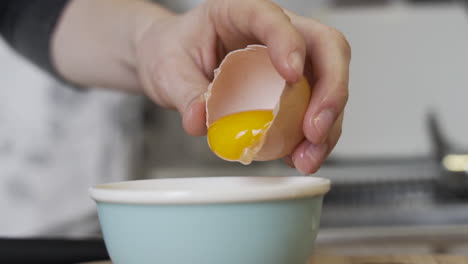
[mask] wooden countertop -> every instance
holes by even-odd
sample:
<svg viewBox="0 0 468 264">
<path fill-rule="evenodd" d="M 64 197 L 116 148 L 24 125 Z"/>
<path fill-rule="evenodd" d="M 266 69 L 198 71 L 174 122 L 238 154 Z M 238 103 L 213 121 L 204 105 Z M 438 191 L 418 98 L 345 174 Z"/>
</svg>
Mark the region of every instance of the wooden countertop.
<svg viewBox="0 0 468 264">
<path fill-rule="evenodd" d="M 468 264 L 468 257 L 454 256 L 438 256 L 433 255 L 429 256 L 317 256 L 312 260 L 311 264 Z"/>
<path fill-rule="evenodd" d="M 430 255 L 426 256 L 318 256 L 314 257 L 310 264 L 468 264 L 468 257 L 456 256 L 441 256 Z M 85 264 L 112 264 L 106 260 L 102 262 L 96 262 L 82 263 Z"/>
</svg>

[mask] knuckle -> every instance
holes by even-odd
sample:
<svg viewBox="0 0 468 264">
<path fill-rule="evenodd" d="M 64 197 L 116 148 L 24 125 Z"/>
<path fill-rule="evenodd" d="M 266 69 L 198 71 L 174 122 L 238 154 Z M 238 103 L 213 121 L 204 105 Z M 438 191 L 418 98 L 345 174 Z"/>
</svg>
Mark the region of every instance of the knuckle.
<svg viewBox="0 0 468 264">
<path fill-rule="evenodd" d="M 351 58 L 352 49 L 350 44 L 346 37 L 342 32 L 335 28 L 327 26 L 325 26 L 325 31 L 329 38 L 334 40 L 337 44 L 339 48 L 343 53 L 343 55 L 347 58 Z"/>
<path fill-rule="evenodd" d="M 337 140 L 340 138 L 343 132 L 343 129 L 341 125 L 338 129 L 337 134 Z"/>
<path fill-rule="evenodd" d="M 247 15 L 247 21 L 249 26 L 253 28 L 256 28 L 262 25 L 261 13 L 259 12 L 254 8 L 250 8 Z"/>
<path fill-rule="evenodd" d="M 285 19 L 288 23 L 292 23 L 292 19 L 291 18 L 284 10 L 280 8 L 280 11 L 283 15 Z"/>
<path fill-rule="evenodd" d="M 256 38 L 263 41 L 268 41 L 266 40 L 271 34 L 272 30 L 275 26 L 271 23 L 268 23 L 265 18 L 263 14 L 254 8 L 251 8 L 248 13 L 247 19 L 247 23 L 248 31 L 255 36 L 254 37 Z"/>
<path fill-rule="evenodd" d="M 328 138 L 327 142 L 331 148 L 330 151 L 330 153 L 337 144 L 342 134 L 343 130 L 342 131 L 342 126 L 338 126 L 340 127 L 335 127 L 333 133 L 332 131 L 332 135 Z"/>
<path fill-rule="evenodd" d="M 270 25 L 273 27 L 283 23 L 292 21 L 289 17 L 280 6 L 273 2 L 268 0 L 258 0 L 256 5 L 249 5 L 248 11 L 247 18 L 249 25 L 256 25 L 260 24 L 265 26 Z"/>
<path fill-rule="evenodd" d="M 342 107 L 339 108 L 344 108 L 344 107 L 347 103 L 349 99 L 349 93 L 348 86 L 347 82 L 344 81 L 340 83 L 339 82 L 337 91 L 334 92 L 334 97 L 338 105 Z"/>
<path fill-rule="evenodd" d="M 338 42 L 340 48 L 343 52 L 344 54 L 347 58 L 351 58 L 351 54 L 352 52 L 350 44 L 345 36 L 341 31 L 334 29 L 335 35 Z"/>
<path fill-rule="evenodd" d="M 338 92 L 338 97 L 343 103 L 343 107 L 348 102 L 349 98 L 349 92 L 347 86 L 347 84 L 343 89 L 339 89 L 343 91 L 339 93 Z"/>
</svg>

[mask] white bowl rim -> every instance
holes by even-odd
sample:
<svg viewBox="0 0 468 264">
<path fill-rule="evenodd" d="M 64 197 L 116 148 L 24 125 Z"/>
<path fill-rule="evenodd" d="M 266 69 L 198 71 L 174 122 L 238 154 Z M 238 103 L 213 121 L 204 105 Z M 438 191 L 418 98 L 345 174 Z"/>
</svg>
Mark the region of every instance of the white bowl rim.
<svg viewBox="0 0 468 264">
<path fill-rule="evenodd" d="M 285 200 L 317 196 L 321 196 L 328 192 L 330 188 L 330 180 L 322 178 L 307 176 L 270 176 L 244 177 L 231 176 L 227 177 L 166 178 L 129 181 L 96 185 L 89 190 L 91 198 L 98 202 L 132 204 L 193 204 L 226 203 L 254 202 L 274 200 Z"/>
</svg>

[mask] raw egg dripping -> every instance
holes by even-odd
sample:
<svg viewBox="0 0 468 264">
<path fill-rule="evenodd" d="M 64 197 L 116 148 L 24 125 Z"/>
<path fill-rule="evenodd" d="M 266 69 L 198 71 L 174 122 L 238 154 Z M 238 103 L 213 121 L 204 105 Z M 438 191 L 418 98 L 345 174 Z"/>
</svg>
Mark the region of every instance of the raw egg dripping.
<svg viewBox="0 0 468 264">
<path fill-rule="evenodd" d="M 303 129 L 304 116 L 309 104 L 311 93 L 311 89 L 305 76 L 295 83 L 287 83 L 276 70 L 270 59 L 267 46 L 252 45 L 244 49 L 229 52 L 214 73 L 214 78 L 204 95 L 206 100 L 206 124 L 208 131 L 208 144 L 212 151 L 222 159 L 247 165 L 254 161 L 265 161 L 278 159 L 291 153 L 304 138 Z"/>
<path fill-rule="evenodd" d="M 269 127 L 273 118 L 273 114 L 271 110 L 256 110 L 252 111 L 249 111 L 231 114 L 221 118 L 213 123 L 208 129 L 208 142 L 212 150 L 219 156 L 229 160 L 240 160 L 243 154 L 249 147 L 254 146 Z"/>
</svg>

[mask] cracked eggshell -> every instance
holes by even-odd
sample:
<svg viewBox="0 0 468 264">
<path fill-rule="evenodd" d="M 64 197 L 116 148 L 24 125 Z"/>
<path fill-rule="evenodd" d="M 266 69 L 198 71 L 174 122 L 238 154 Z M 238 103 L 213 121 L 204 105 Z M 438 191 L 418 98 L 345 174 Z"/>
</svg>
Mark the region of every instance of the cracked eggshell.
<svg viewBox="0 0 468 264">
<path fill-rule="evenodd" d="M 308 106 L 311 94 L 311 89 L 305 77 L 295 84 L 287 83 L 276 70 L 272 64 L 266 46 L 252 45 L 244 49 L 234 51 L 228 54 L 215 72 L 215 77 L 205 94 L 206 106 L 207 127 L 224 116 L 235 113 L 254 110 L 273 110 L 274 117 L 269 127 L 257 143 L 245 150 L 240 160 L 234 160 L 249 165 L 253 160 L 260 161 L 275 160 L 291 153 L 304 137 L 303 130 L 303 119 Z"/>
</svg>

